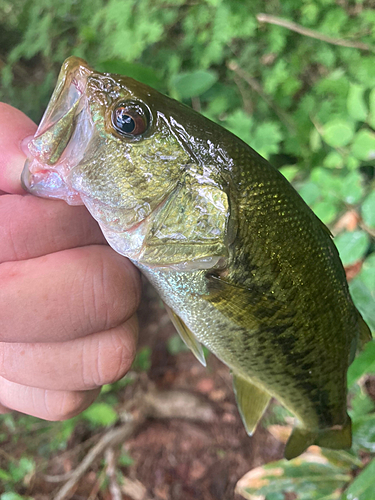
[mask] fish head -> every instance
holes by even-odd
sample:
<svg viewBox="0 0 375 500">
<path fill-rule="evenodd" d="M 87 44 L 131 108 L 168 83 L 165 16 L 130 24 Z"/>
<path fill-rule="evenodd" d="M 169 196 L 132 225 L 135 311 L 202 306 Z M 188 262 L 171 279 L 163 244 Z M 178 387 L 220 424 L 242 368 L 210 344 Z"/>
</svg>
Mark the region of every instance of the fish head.
<svg viewBox="0 0 375 500">
<path fill-rule="evenodd" d="M 217 163 L 214 158 L 212 138 L 214 134 L 207 125 L 212 123 L 189 108 L 128 77 L 113 74 L 96 72 L 82 59 L 70 56 L 63 65 L 53 95 L 35 135 L 28 145 L 29 153 L 22 176 L 22 183 L 27 191 L 41 197 L 63 199 L 71 205 L 84 204 L 99 223 L 109 243 L 122 254 L 128 255 L 129 234 L 137 235 L 138 246 L 144 243 L 146 227 L 143 223 L 176 191 L 186 171 L 194 178 L 195 188 L 179 196 L 181 204 L 188 197 L 197 199 L 187 204 L 184 217 L 191 230 L 189 234 L 181 237 L 188 241 L 197 237 L 193 235 L 195 228 L 198 208 L 206 204 L 202 198 L 221 198 L 218 194 L 210 192 L 210 187 L 202 189 L 207 182 L 220 191 Z M 218 232 L 225 231 L 227 215 L 223 212 Z M 216 205 L 226 212 L 229 206 L 218 199 Z M 160 237 L 168 241 L 169 233 Z M 206 225 L 212 223 L 212 216 L 209 221 L 206 216 Z M 207 157 L 212 166 L 207 168 Z M 207 212 L 206 208 L 200 208 L 201 212 Z"/>
<path fill-rule="evenodd" d="M 72 56 L 63 64 L 55 90 L 34 138 L 29 145 L 30 155 L 21 180 L 28 191 L 39 196 L 64 199 L 70 204 L 81 204 L 91 200 L 99 207 L 110 209 L 113 216 L 120 217 L 124 229 L 130 227 L 147 216 L 177 184 L 182 170 L 190 160 L 186 152 L 170 133 L 167 123 L 155 107 L 155 101 L 159 102 L 163 96 L 152 89 L 126 77 L 95 72 L 81 59 Z"/>
</svg>

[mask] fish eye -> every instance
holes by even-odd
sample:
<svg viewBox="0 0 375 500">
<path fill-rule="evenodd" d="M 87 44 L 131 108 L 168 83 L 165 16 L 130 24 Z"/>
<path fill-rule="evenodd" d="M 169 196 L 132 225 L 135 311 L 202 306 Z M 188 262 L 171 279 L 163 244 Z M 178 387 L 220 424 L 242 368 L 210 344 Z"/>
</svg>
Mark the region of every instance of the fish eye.
<svg viewBox="0 0 375 500">
<path fill-rule="evenodd" d="M 115 130 L 121 135 L 127 137 L 134 137 L 142 135 L 147 129 L 149 125 L 149 115 L 144 108 L 144 107 L 137 103 L 119 103 L 114 109 L 112 113 L 112 124 Z"/>
</svg>

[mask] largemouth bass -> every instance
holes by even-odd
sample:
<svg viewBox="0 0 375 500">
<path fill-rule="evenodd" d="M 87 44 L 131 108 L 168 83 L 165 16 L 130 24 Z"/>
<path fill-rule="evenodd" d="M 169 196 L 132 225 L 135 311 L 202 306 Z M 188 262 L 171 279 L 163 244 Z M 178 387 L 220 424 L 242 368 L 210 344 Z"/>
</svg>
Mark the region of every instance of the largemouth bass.
<svg viewBox="0 0 375 500">
<path fill-rule="evenodd" d="M 285 455 L 288 460 L 299 455 L 311 444 L 336 449 L 351 447 L 351 425 L 347 410 L 347 369 L 358 347 L 371 338 L 370 332 L 350 297 L 343 267 L 329 231 L 281 174 L 246 144 L 226 130 L 185 106 L 130 78 L 123 76 L 96 72 L 82 60 L 72 57 L 63 64 L 56 88 L 34 138 L 29 145 L 30 154 L 22 175 L 23 184 L 30 193 L 43 197 L 64 199 L 70 204 L 84 204 L 98 222 L 108 242 L 116 251 L 132 260 L 157 289 L 179 333 L 198 359 L 205 364 L 202 343 L 232 370 L 237 404 L 247 432 L 251 435 L 273 396 L 296 416 L 297 423 L 286 446 Z"/>
</svg>

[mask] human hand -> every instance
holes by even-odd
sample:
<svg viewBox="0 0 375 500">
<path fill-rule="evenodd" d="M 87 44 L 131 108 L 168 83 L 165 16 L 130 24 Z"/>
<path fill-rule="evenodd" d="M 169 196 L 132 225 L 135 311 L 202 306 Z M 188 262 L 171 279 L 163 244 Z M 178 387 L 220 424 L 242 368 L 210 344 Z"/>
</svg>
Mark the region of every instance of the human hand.
<svg viewBox="0 0 375 500">
<path fill-rule="evenodd" d="M 106 243 L 97 224 L 84 207 L 70 207 L 64 201 L 40 199 L 24 193 L 20 183 L 20 175 L 26 158 L 21 148 L 22 139 L 35 133 L 36 125 L 22 113 L 8 105 L 0 103 L 0 413 L 15 410 L 49 420 L 62 420 L 77 415 L 92 403 L 103 385 L 120 379 L 130 368 L 136 348 L 137 324 L 135 313 L 140 297 L 140 279 L 138 271 L 128 260 L 114 252 Z"/>
</svg>

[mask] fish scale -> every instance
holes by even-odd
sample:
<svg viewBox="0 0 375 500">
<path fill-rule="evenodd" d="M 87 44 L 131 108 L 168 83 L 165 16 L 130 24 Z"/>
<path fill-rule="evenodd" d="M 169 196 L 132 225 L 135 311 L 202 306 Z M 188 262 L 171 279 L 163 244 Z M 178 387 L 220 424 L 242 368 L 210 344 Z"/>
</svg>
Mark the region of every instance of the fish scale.
<svg viewBox="0 0 375 500">
<path fill-rule="evenodd" d="M 117 252 L 130 258 L 157 289 L 180 335 L 201 362 L 205 363 L 201 342 L 231 369 L 239 411 L 249 435 L 253 433 L 272 396 L 276 398 L 298 418 L 286 447 L 285 456 L 290 459 L 300 454 L 311 444 L 337 449 L 351 447 L 351 424 L 346 405 L 346 372 L 356 350 L 371 337 L 370 331 L 352 302 L 342 265 L 330 233 L 281 174 L 246 144 L 229 132 L 185 106 L 130 78 L 96 72 L 81 59 L 69 58 L 63 65 L 56 89 L 36 134 L 22 178 L 25 188 L 39 196 L 64 199 L 71 204 L 84 203 L 97 221 L 109 243 Z M 118 117 L 126 116 L 126 126 Z"/>
</svg>

